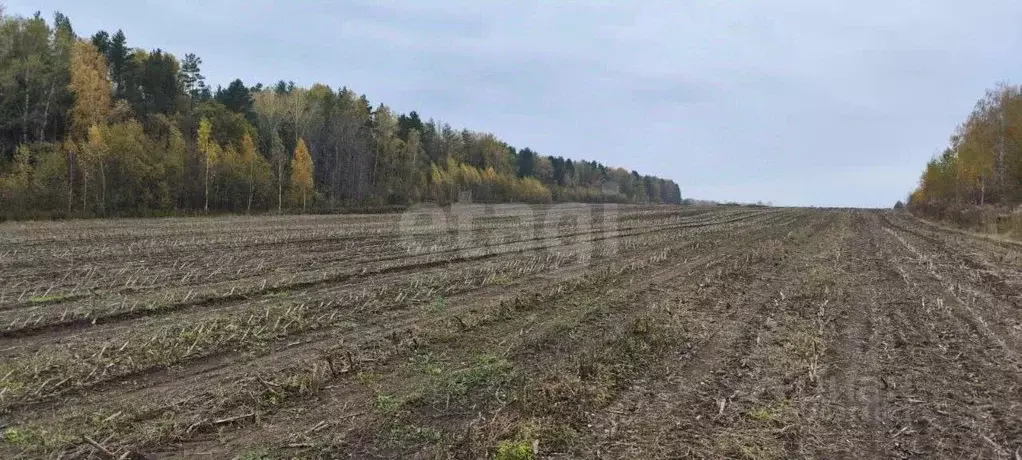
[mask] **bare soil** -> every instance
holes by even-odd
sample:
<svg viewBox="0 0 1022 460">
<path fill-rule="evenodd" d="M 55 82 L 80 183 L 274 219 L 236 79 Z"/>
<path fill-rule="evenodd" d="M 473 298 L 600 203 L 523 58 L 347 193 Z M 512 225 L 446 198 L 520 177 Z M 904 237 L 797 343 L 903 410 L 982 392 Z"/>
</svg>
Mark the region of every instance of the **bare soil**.
<svg viewBox="0 0 1022 460">
<path fill-rule="evenodd" d="M 900 213 L 864 210 L 640 206 L 603 207 L 570 205 L 507 216 L 499 205 L 472 221 L 471 232 L 407 222 L 394 215 L 255 217 L 8 223 L 0 227 L 0 458 L 777 458 L 1022 458 L 1022 244 L 942 228 Z M 595 216 L 590 223 L 548 217 L 574 213 Z"/>
</svg>

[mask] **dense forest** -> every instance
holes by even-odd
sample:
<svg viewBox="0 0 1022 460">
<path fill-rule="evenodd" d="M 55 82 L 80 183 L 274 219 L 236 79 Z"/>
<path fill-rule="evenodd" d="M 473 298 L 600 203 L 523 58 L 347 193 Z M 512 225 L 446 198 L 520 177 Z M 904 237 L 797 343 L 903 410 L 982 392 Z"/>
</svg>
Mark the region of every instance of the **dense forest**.
<svg viewBox="0 0 1022 460">
<path fill-rule="evenodd" d="M 1022 87 L 1002 84 L 989 91 L 978 102 L 972 112 L 951 137 L 949 145 L 926 165 L 917 189 L 910 196 L 908 205 L 911 210 L 931 217 L 957 219 L 965 209 L 974 209 L 979 206 L 1004 209 L 1013 208 L 1022 202 Z"/>
<path fill-rule="evenodd" d="M 202 59 L 191 53 L 180 58 L 161 50 L 132 49 L 122 31 L 78 37 L 67 16 L 57 13 L 50 24 L 38 14 L 29 18 L 0 13 L 0 217 L 150 215 L 198 212 L 326 211 L 339 208 L 405 204 L 422 201 L 448 203 L 467 190 L 475 201 L 541 203 L 555 201 L 681 203 L 680 189 L 674 182 L 593 162 L 543 155 L 528 148 L 517 149 L 491 134 L 457 129 L 433 120 L 424 121 L 418 113 L 397 114 L 383 104 L 372 106 L 367 98 L 347 88 L 336 90 L 320 83 L 304 89 L 290 82 L 249 86 L 238 78 L 225 87 L 210 88 L 201 72 Z"/>
</svg>

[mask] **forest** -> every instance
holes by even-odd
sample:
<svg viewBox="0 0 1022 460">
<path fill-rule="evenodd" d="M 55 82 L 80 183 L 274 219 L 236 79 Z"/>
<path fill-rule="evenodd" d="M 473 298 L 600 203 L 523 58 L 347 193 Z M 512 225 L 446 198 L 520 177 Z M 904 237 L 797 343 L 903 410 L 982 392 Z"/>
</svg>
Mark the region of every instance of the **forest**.
<svg viewBox="0 0 1022 460">
<path fill-rule="evenodd" d="M 1000 83 L 984 95 L 964 122 L 957 127 L 945 149 L 927 163 L 916 190 L 910 195 L 908 206 L 913 212 L 935 218 L 953 220 L 974 219 L 979 217 L 979 209 L 984 208 L 1001 212 L 1010 211 L 1022 203 L 1022 87 Z"/>
<path fill-rule="evenodd" d="M 446 204 L 468 191 L 476 202 L 590 202 L 681 203 L 680 187 L 672 181 L 594 162 L 541 154 L 529 148 L 518 149 L 492 134 L 455 128 L 412 111 L 402 115 L 344 86 L 336 90 L 322 83 L 303 88 L 290 82 L 248 85 L 239 79 L 213 89 L 201 73 L 202 59 L 192 53 L 179 57 L 160 49 L 132 48 L 123 32 L 100 31 L 88 37 L 77 36 L 68 17 L 58 12 L 50 23 L 38 13 L 29 18 L 0 12 L 0 218 L 131 216 L 210 213 L 327 212 L 340 209 L 382 207 L 428 201 Z"/>
</svg>

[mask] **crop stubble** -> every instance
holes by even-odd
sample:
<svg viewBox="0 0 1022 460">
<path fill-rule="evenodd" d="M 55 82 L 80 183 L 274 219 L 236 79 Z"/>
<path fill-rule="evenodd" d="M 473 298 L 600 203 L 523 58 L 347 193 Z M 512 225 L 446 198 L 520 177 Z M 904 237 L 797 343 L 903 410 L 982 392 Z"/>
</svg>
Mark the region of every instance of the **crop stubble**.
<svg viewBox="0 0 1022 460">
<path fill-rule="evenodd" d="M 940 228 L 899 213 L 849 210 L 621 206 L 610 223 L 598 218 L 589 225 L 558 224 L 558 242 L 545 237 L 545 208 L 515 220 L 493 215 L 476 218 L 471 239 L 441 228 L 398 226 L 398 216 L 332 216 L 135 220 L 3 224 L 0 229 L 0 418 L 7 427 L 0 453 L 9 458 L 119 456 L 214 458 L 244 456 L 478 458 L 524 448 L 543 458 L 821 458 L 874 457 L 1018 458 L 1022 445 L 1022 246 Z"/>
</svg>

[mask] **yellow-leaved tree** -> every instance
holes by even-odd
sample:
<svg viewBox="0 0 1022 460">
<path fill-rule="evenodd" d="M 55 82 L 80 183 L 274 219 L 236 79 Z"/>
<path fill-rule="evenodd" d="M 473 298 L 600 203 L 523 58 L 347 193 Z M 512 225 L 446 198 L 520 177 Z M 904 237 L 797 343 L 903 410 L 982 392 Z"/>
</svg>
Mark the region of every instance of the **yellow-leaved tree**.
<svg viewBox="0 0 1022 460">
<path fill-rule="evenodd" d="M 997 144 L 997 128 L 993 123 L 974 114 L 963 126 L 960 141 L 956 147 L 959 160 L 958 164 L 961 183 L 979 194 L 972 198 L 981 205 L 985 204 L 986 192 L 995 175 L 996 149 L 989 147 Z"/>
<path fill-rule="evenodd" d="M 96 151 L 97 147 L 84 145 L 102 139 L 99 135 L 99 126 L 105 124 L 110 111 L 111 99 L 107 67 L 104 56 L 89 41 L 77 40 L 72 49 L 69 88 L 74 95 L 74 101 L 70 110 L 71 126 L 71 136 L 67 146 L 71 147 L 76 143 L 80 146 L 84 146 L 83 152 L 86 156 L 80 163 L 82 171 L 82 199 L 83 211 L 87 211 L 88 180 L 90 167 L 102 166 L 100 153 Z M 76 149 L 68 148 L 69 170 L 73 171 Z M 68 174 L 69 186 L 68 207 L 70 212 L 72 198 L 70 193 L 74 174 Z"/>
<path fill-rule="evenodd" d="M 295 149 L 291 164 L 291 172 L 290 185 L 295 201 L 301 200 L 303 212 L 306 210 L 308 197 L 311 193 L 313 189 L 313 163 L 304 139 L 299 139 L 298 143 Z"/>
<path fill-rule="evenodd" d="M 91 126 L 105 123 L 110 110 L 111 99 L 110 94 L 110 86 L 105 58 L 91 43 L 79 39 L 73 46 L 71 63 L 71 79 L 69 87 L 75 98 L 71 109 L 71 113 L 73 137 L 80 140 L 84 139 L 88 134 L 88 130 Z"/>
<path fill-rule="evenodd" d="M 100 176 L 101 192 L 98 201 L 100 205 L 101 212 L 105 211 L 106 187 L 105 163 L 109 152 L 102 130 L 98 124 L 92 124 L 87 131 L 87 139 L 81 153 L 82 158 L 83 192 L 83 210 L 87 211 L 87 194 L 88 172 L 93 168 L 97 168 Z"/>
<path fill-rule="evenodd" d="M 73 209 L 73 195 L 74 191 L 73 187 L 74 173 L 74 166 L 75 158 L 78 152 L 78 146 L 69 136 L 61 145 L 62 150 L 67 153 L 68 168 L 67 205 L 67 212 L 70 217 Z"/>
<path fill-rule="evenodd" d="M 204 210 L 208 213 L 209 201 L 209 182 L 211 167 L 217 160 L 219 147 L 212 135 L 212 128 L 209 120 L 204 117 L 200 120 L 197 136 L 197 147 L 204 157 L 205 168 L 204 179 L 204 191 L 205 195 Z"/>
<path fill-rule="evenodd" d="M 249 190 L 247 204 L 247 213 L 251 212 L 255 183 L 256 148 L 253 140 L 249 133 L 245 133 L 241 140 L 241 153 L 242 161 L 246 164 L 248 172 L 248 178 Z"/>
</svg>

